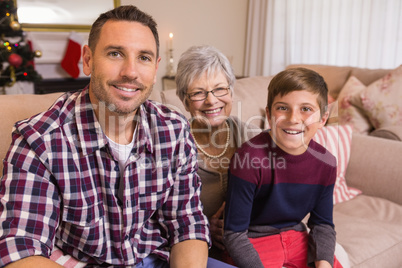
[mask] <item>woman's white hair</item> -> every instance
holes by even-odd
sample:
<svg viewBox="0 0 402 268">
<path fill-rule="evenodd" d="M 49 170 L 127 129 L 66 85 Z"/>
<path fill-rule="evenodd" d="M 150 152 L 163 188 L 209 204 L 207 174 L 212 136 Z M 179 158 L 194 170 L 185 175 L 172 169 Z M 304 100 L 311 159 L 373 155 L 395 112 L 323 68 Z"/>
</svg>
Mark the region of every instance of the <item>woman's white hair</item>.
<svg viewBox="0 0 402 268">
<path fill-rule="evenodd" d="M 202 46 L 193 46 L 191 47 L 181 55 L 178 65 L 176 77 L 176 94 L 184 104 L 187 107 L 186 98 L 188 86 L 195 80 L 200 78 L 205 72 L 208 77 L 216 75 L 217 72 L 221 72 L 226 76 L 230 89 L 233 95 L 233 87 L 236 79 L 230 62 L 224 54 L 214 47 L 206 45 Z"/>
</svg>

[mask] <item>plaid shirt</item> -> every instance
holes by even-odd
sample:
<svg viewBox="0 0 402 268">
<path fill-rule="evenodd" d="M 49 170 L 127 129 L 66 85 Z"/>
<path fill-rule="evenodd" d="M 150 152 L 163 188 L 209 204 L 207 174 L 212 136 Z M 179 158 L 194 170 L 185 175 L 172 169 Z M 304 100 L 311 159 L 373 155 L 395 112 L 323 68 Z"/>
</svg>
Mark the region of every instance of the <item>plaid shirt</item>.
<svg viewBox="0 0 402 268">
<path fill-rule="evenodd" d="M 189 124 L 183 117 L 161 105 L 148 101 L 141 105 L 137 119 L 138 129 L 133 148 L 121 179 L 117 158 L 113 157 L 110 147 L 91 106 L 87 89 L 79 92 L 66 94 L 59 98 L 48 111 L 17 123 L 12 134 L 12 144 L 6 157 L 0 187 L 0 266 L 33 255 L 41 255 L 49 257 L 51 250 L 55 244 L 69 254 L 82 261 L 90 263 L 131 266 L 138 263 L 151 253 L 169 259 L 169 248 L 178 242 L 190 239 L 197 239 L 210 242 L 208 224 L 199 199 L 201 182 L 197 174 L 197 160 L 196 151 L 189 129 Z M 122 199 L 117 198 L 118 182 L 125 184 Z"/>
</svg>

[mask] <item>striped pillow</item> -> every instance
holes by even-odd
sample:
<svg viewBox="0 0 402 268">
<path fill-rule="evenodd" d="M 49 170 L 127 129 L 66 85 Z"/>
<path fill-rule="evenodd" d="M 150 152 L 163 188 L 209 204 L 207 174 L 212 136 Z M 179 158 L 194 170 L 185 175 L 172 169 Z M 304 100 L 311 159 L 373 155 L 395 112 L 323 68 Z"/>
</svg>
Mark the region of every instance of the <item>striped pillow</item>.
<svg viewBox="0 0 402 268">
<path fill-rule="evenodd" d="M 357 189 L 347 186 L 345 178 L 346 169 L 349 161 L 350 155 L 352 132 L 352 127 L 349 125 L 334 125 L 332 126 L 326 126 L 318 130 L 316 134 L 313 139 L 317 142 L 323 146 L 337 158 L 337 176 L 335 185 L 333 198 L 334 204 L 340 203 L 351 199 L 361 193 L 361 191 Z"/>
</svg>

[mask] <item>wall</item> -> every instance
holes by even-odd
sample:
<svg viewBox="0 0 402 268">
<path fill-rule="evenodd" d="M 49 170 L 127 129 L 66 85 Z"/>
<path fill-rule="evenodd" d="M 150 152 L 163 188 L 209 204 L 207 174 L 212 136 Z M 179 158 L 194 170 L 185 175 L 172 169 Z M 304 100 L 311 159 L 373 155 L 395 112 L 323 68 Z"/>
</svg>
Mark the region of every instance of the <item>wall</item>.
<svg viewBox="0 0 402 268">
<path fill-rule="evenodd" d="M 180 56 L 185 50 L 194 45 L 201 45 L 205 44 L 214 46 L 224 53 L 231 61 L 236 75 L 243 75 L 246 36 L 247 18 L 247 11 L 248 1 L 244 0 L 140 0 L 121 0 L 122 5 L 130 4 L 134 5 L 153 16 L 158 25 L 161 46 L 160 47 L 160 53 L 162 58 L 158 72 L 158 78 L 156 88 L 161 88 L 161 77 L 166 74 L 168 60 L 168 47 L 169 33 L 173 32 L 173 47 L 174 63 L 176 67 Z"/>
<path fill-rule="evenodd" d="M 224 53 L 231 61 L 236 75 L 243 75 L 244 63 L 248 0 L 242 0 L 131 0 L 121 0 L 121 5 L 131 4 L 152 15 L 158 24 L 160 40 L 160 53 L 162 58 L 159 66 L 157 83 L 154 88 L 162 90 L 162 85 L 161 78 L 166 74 L 168 59 L 168 43 L 170 31 L 174 34 L 173 41 L 173 46 L 174 64 L 176 67 L 180 55 L 188 48 L 193 45 L 200 45 L 204 44 L 213 45 Z M 42 50 L 43 54 L 42 58 L 36 59 L 37 69 L 45 78 L 69 77 L 61 68 L 59 64 L 63 57 L 67 44 L 69 33 L 65 32 L 31 32 L 33 38 L 36 42 L 38 49 Z M 87 33 L 79 33 L 82 37 L 86 45 L 87 42 Z M 86 76 L 82 72 L 80 76 Z"/>
</svg>

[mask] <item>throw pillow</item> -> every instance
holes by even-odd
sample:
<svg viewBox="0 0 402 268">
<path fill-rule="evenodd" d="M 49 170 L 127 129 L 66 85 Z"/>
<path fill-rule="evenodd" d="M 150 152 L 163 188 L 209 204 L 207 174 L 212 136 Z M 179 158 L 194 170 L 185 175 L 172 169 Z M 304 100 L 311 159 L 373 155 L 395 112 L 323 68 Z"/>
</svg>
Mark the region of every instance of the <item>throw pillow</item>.
<svg viewBox="0 0 402 268">
<path fill-rule="evenodd" d="M 364 111 L 368 117 L 371 123 L 376 129 L 389 126 L 402 125 L 402 65 L 401 65 L 382 78 L 374 82 L 361 91 L 352 96 L 350 102 L 357 107 Z"/>
<path fill-rule="evenodd" d="M 360 93 L 367 88 L 366 86 L 354 76 L 351 76 L 347 81 L 343 87 L 338 97 L 338 120 L 339 124 L 347 124 L 353 126 L 353 131 L 363 134 L 367 134 L 371 131 L 372 127 L 368 118 L 363 111 L 354 106 L 350 102 L 351 98 L 356 94 Z"/>
<path fill-rule="evenodd" d="M 352 187 L 348 187 L 345 178 L 346 169 L 349 161 L 350 155 L 351 144 L 352 134 L 352 127 L 349 125 L 336 125 L 332 126 L 326 126 L 318 130 L 316 134 L 313 138 L 314 140 L 323 146 L 332 154 L 336 157 L 337 161 L 337 176 L 335 185 L 333 198 L 334 204 L 340 203 L 351 199 L 361 193 L 361 191 Z"/>
</svg>

